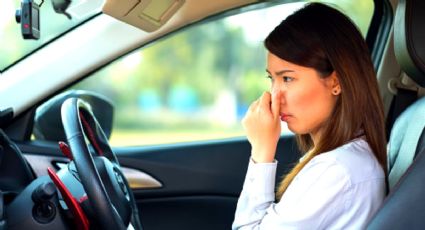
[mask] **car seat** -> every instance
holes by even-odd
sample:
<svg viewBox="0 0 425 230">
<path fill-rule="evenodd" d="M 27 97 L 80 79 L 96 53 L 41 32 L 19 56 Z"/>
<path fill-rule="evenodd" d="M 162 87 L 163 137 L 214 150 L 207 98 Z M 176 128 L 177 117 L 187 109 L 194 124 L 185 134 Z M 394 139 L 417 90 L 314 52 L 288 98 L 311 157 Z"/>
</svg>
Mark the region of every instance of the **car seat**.
<svg viewBox="0 0 425 230">
<path fill-rule="evenodd" d="M 425 205 L 424 201 L 425 193 L 425 97 L 417 100 L 404 111 L 397 119 L 391 131 L 388 154 L 389 168 L 389 179 L 390 191 L 382 206 L 368 224 L 368 229 L 425 229 Z M 397 7 L 394 26 L 394 47 L 397 60 L 404 72 L 420 87 L 425 87 L 425 1 L 421 0 L 400 0 Z"/>
</svg>

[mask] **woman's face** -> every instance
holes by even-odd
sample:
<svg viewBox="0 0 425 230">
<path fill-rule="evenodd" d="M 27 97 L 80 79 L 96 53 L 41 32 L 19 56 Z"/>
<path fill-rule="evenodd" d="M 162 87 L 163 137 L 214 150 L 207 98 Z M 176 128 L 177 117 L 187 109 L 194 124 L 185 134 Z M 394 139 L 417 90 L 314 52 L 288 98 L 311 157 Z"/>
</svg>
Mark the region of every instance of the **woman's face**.
<svg viewBox="0 0 425 230">
<path fill-rule="evenodd" d="M 297 134 L 311 134 L 314 141 L 320 134 L 320 129 L 322 124 L 328 119 L 331 114 L 336 102 L 337 96 L 340 92 L 340 87 L 335 72 L 326 78 L 320 78 L 319 74 L 315 69 L 301 66 L 288 62 L 268 52 L 267 63 L 267 71 L 272 82 L 271 89 L 271 93 L 275 94 L 280 91 L 281 99 L 280 112 L 281 120 L 287 122 L 289 130 Z"/>
</svg>

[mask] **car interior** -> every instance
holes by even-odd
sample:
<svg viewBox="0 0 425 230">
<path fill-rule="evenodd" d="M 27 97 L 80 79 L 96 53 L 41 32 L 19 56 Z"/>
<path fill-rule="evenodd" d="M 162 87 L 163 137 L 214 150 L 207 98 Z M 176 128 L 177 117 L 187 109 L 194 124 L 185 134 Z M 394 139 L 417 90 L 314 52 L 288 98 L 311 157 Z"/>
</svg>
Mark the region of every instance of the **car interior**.
<svg viewBox="0 0 425 230">
<path fill-rule="evenodd" d="M 422 181 L 425 175 L 424 172 L 425 167 L 423 157 L 425 150 L 425 98 L 416 99 L 417 95 L 407 91 L 398 93 L 393 100 L 392 115 L 397 117 L 397 119 L 391 130 L 389 149 L 388 155 L 389 163 L 389 173 L 388 177 L 390 188 L 390 192 L 384 204 L 372 220 L 368 228 L 373 229 L 419 229 L 423 224 L 424 210 L 419 201 L 421 199 L 424 189 Z M 425 19 L 421 14 L 425 8 L 425 3 L 418 1 L 399 1 L 395 16 L 394 31 L 394 53 L 403 73 L 407 75 L 420 87 L 425 87 L 425 59 L 424 45 L 422 41 L 425 34 L 424 28 L 418 25 Z M 411 102 L 409 106 L 406 101 Z M 396 114 L 402 112 L 397 116 Z"/>
<path fill-rule="evenodd" d="M 174 56 L 175 51 L 164 48 L 158 56 L 165 59 L 150 72 L 139 66 L 151 64 L 149 57 L 154 47 L 180 41 L 199 46 L 192 51 L 185 46 L 178 52 L 187 53 L 193 52 L 195 58 L 185 62 L 191 67 L 204 53 L 221 52 L 217 61 L 202 62 L 201 69 L 216 65 L 226 65 L 228 76 L 237 75 L 247 78 L 250 73 L 226 64 L 247 53 L 231 47 L 238 43 L 223 44 L 231 37 L 205 26 L 218 21 L 218 26 L 224 25 L 223 19 L 230 18 L 229 28 L 238 40 L 243 33 L 234 25 L 243 24 L 254 27 L 254 22 L 248 20 L 249 16 L 239 20 L 232 17 L 262 10 L 283 7 L 289 8 L 304 1 L 280 0 L 221 0 L 211 1 L 189 0 L 141 0 L 45 1 L 20 0 L 15 2 L 15 9 L 19 9 L 19 17 L 11 13 L 13 29 L 6 31 L 4 7 L 0 4 L 0 40 L 9 41 L 7 35 L 11 31 L 20 38 L 20 42 L 29 47 L 21 56 L 7 53 L 16 44 L 1 42 L 0 48 L 0 77 L 0 229 L 206 229 L 230 229 L 250 157 L 250 143 L 240 132 L 227 138 L 202 138 L 205 126 L 199 126 L 198 133 L 175 132 L 170 136 L 160 132 L 136 136 L 134 144 L 119 144 L 115 141 L 118 116 L 125 115 L 120 124 L 130 127 L 135 125 L 128 122 L 134 117 L 148 123 L 140 128 L 148 130 L 157 126 L 159 118 L 173 123 L 172 113 L 154 104 L 162 98 L 148 90 L 133 95 L 129 92 L 133 85 L 154 84 L 149 81 L 157 78 L 161 90 L 188 101 L 186 105 L 174 105 L 176 110 L 186 109 L 182 116 L 190 120 L 201 118 L 198 123 L 179 123 L 179 127 L 196 126 L 205 119 L 220 120 L 233 120 L 240 122 L 239 113 L 243 114 L 247 108 L 232 107 L 216 112 L 206 109 L 196 112 L 193 105 L 204 99 L 168 85 L 169 73 L 165 71 L 168 65 L 182 65 L 192 77 L 191 82 L 197 84 L 195 77 L 206 80 L 207 88 L 201 88 L 201 93 L 215 87 L 196 67 L 192 69 L 184 67 L 185 56 Z M 385 109 L 388 145 L 388 194 L 382 206 L 368 224 L 367 229 L 422 229 L 425 224 L 425 207 L 421 202 L 425 194 L 425 36 L 425 0 L 380 0 L 360 1 L 350 0 L 351 5 L 369 2 L 373 7 L 364 35 L 372 56 Z M 302 155 L 297 146 L 295 136 L 290 133 L 282 133 L 277 150 L 277 179 L 289 171 Z M 52 19 L 40 17 L 48 10 L 71 26 L 60 28 L 57 34 L 48 37 L 47 28 Z M 112 98 L 120 96 L 146 110 L 148 115 L 121 106 Z M 205 100 L 215 101 L 216 109 L 235 100 L 224 90 L 222 99 L 212 100 L 206 93 Z M 112 85 L 117 85 L 117 92 L 103 87 L 104 81 L 99 79 L 108 71 L 112 73 Z M 138 52 L 142 53 L 135 65 L 141 72 L 131 72 L 125 67 Z M 208 47 L 199 45 L 198 40 L 212 39 L 218 44 Z M 283 17 L 278 10 L 260 14 L 262 18 L 269 18 L 274 11 L 279 22 Z M 141 144 L 156 134 L 162 143 Z M 79 86 L 92 78 L 91 86 L 100 87 L 98 91 Z M 127 73 L 138 77 L 134 82 L 122 77 Z M 29 29 L 25 12 L 32 12 Z M 354 12 L 353 20 L 364 17 L 360 12 Z M 322 1 L 338 8 L 338 1 Z M 107 67 L 115 63 L 122 66 L 117 70 Z M 251 60 L 251 64 L 263 65 L 265 61 Z M 227 81 L 237 86 L 240 80 L 236 78 Z M 185 31 L 193 31 L 194 37 L 182 35 Z M 181 142 L 174 142 L 174 137 L 187 137 Z M 258 26 L 272 29 L 276 24 Z M 247 37 L 255 37 L 258 31 L 253 31 Z"/>
</svg>

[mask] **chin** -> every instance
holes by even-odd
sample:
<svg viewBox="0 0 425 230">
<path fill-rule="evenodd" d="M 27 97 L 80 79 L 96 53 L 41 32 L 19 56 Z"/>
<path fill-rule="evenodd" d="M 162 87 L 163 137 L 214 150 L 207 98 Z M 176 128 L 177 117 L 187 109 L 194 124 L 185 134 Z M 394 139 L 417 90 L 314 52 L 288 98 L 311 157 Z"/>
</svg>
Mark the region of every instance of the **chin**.
<svg viewBox="0 0 425 230">
<path fill-rule="evenodd" d="M 292 126 L 288 125 L 288 129 L 292 132 L 298 135 L 301 134 L 298 129 Z"/>
<path fill-rule="evenodd" d="M 309 134 L 309 130 L 304 129 L 301 127 L 294 127 L 293 125 L 289 125 L 288 123 L 288 129 L 292 132 L 298 135 L 300 135 Z"/>
</svg>

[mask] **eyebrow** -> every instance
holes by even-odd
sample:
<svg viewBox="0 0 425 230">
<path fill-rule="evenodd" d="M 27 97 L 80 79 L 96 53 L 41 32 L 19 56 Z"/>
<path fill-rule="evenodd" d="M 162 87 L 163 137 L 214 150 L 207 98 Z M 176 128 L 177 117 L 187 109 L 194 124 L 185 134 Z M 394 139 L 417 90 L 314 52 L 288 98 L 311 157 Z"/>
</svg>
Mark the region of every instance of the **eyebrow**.
<svg viewBox="0 0 425 230">
<path fill-rule="evenodd" d="M 279 76 L 289 72 L 296 72 L 292 70 L 281 70 L 274 73 L 276 74 L 274 75 Z M 266 71 L 268 74 L 271 74 L 269 70 L 267 68 Z"/>
</svg>

